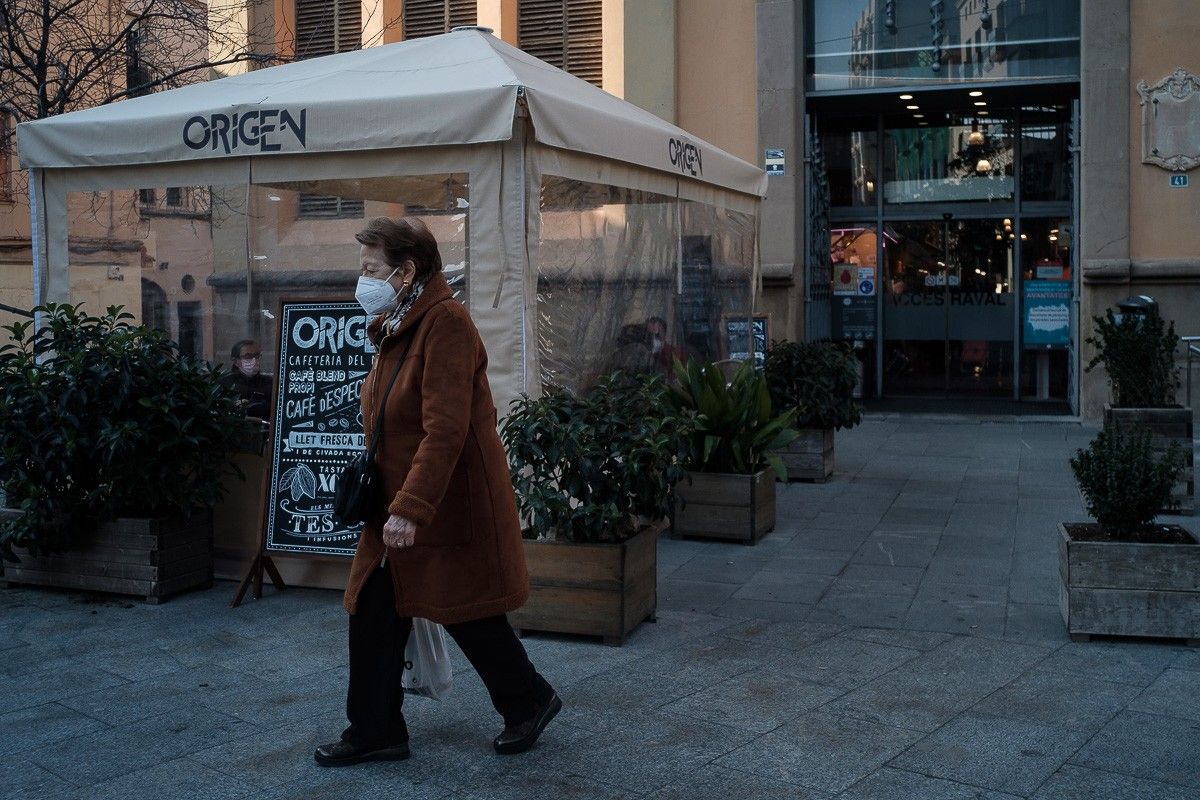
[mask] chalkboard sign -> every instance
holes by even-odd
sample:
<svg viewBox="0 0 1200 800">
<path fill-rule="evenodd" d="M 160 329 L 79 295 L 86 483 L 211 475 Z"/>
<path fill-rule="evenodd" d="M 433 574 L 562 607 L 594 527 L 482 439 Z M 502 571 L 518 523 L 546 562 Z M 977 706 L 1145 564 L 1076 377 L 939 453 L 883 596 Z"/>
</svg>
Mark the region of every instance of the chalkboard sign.
<svg viewBox="0 0 1200 800">
<path fill-rule="evenodd" d="M 761 371 L 764 367 L 766 354 L 770 341 L 770 315 L 766 313 L 758 313 L 751 315 L 724 315 L 722 322 L 723 341 L 726 358 L 743 361 L 753 359 L 755 368 Z"/>
<path fill-rule="evenodd" d="M 353 556 L 362 525 L 345 527 L 331 513 L 337 476 L 365 445 L 359 400 L 361 386 L 368 373 L 375 350 L 366 334 L 368 319 L 357 302 L 284 301 L 279 318 L 279 357 L 271 472 L 266 501 L 266 549 L 270 551 L 327 556 Z"/>
</svg>

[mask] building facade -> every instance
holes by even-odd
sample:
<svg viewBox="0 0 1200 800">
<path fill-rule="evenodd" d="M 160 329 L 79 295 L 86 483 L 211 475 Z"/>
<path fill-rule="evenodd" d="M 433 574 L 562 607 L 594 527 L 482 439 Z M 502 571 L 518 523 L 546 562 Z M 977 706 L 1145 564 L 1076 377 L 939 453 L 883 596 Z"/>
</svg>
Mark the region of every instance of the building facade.
<svg viewBox="0 0 1200 800">
<path fill-rule="evenodd" d="M 759 145 L 772 176 L 763 221 L 764 304 L 792 336 L 848 340 L 859 354 L 868 397 L 921 397 L 921 408 L 996 408 L 986 399 L 1023 403 L 1025 408 L 1098 416 L 1108 393 L 1103 374 L 1087 371 L 1091 318 L 1127 295 L 1151 294 L 1183 335 L 1200 333 L 1200 199 L 1187 171 L 1200 164 L 1200 53 L 1191 42 L 1200 28 L 1192 4 L 1178 0 L 934 0 L 764 0 L 758 3 Z"/>
<path fill-rule="evenodd" d="M 1192 170 L 1200 160 L 1200 53 L 1192 42 L 1200 27 L 1187 0 L 571 0 L 274 0 L 245 6 L 242 44 L 223 37 L 223 46 L 256 54 L 215 71 L 221 74 L 276 60 L 301 59 L 441 33 L 463 23 L 491 27 L 499 37 L 766 169 L 771 176 L 759 232 L 760 310 L 769 312 L 774 338 L 831 338 L 850 342 L 860 356 L 866 397 L 917 397 L 921 408 L 1020 407 L 1096 417 L 1108 393 L 1102 374 L 1086 372 L 1091 317 L 1129 294 L 1152 294 L 1181 334 L 1200 334 L 1200 201 Z M 428 214 L 431 225 L 447 227 L 452 192 L 439 184 L 421 201 L 400 206 L 296 191 L 247 198 L 213 187 L 145 187 L 117 196 L 72 198 L 72 282 L 82 296 L 124 303 L 167 329 L 191 351 L 220 361 L 233 340 L 255 335 L 252 261 L 241 237 L 210 233 L 237 229 L 213 220 L 257 207 L 277 218 L 273 240 L 255 244 L 304 285 L 320 288 L 342 248 L 365 217 L 381 213 Z M 0 184 L 0 277 L 7 304 L 27 306 L 31 297 L 28 206 L 11 173 Z M 217 306 L 247 320 L 245 330 L 211 324 Z M 455 231 L 446 227 L 450 263 L 458 259 Z"/>
</svg>

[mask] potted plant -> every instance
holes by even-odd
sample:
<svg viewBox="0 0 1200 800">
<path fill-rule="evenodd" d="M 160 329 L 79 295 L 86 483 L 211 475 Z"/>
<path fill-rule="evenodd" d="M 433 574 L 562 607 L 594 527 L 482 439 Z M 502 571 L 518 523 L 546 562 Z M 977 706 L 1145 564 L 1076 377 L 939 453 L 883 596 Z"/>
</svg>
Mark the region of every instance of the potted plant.
<svg viewBox="0 0 1200 800">
<path fill-rule="evenodd" d="M 1151 431 L 1154 450 L 1161 455 L 1174 443 L 1181 448 L 1183 460 L 1178 482 L 1170 496 L 1174 508 L 1186 513 L 1194 511 L 1193 425 L 1191 409 L 1180 406 L 1175 399 L 1180 382 L 1174 354 L 1179 341 L 1172 322 L 1164 322 L 1156 306 L 1147 303 L 1136 313 L 1123 313 L 1119 319 L 1109 308 L 1104 315 L 1095 317 L 1095 333 L 1085 341 L 1096 348 L 1096 354 L 1085 368 L 1090 371 L 1101 364 L 1106 371 L 1111 391 L 1111 404 L 1105 406 L 1104 423 L 1106 428 L 1128 431 L 1138 426 Z"/>
<path fill-rule="evenodd" d="M 1168 504 L 1183 461 L 1178 444 L 1171 444 L 1163 455 L 1157 453 L 1149 430 L 1104 428 L 1087 449 L 1078 451 L 1070 463 L 1085 499 L 1088 512 L 1097 522 L 1060 524 L 1059 562 L 1061 579 L 1060 608 L 1072 639 L 1085 640 L 1096 634 L 1200 639 L 1200 547 L 1193 536 L 1181 526 L 1154 524 L 1158 509 Z"/>
<path fill-rule="evenodd" d="M 796 410 L 795 428 L 799 431 L 797 438 L 779 453 L 787 472 L 787 478 L 824 482 L 834 471 L 834 430 L 852 427 L 862 421 L 863 408 L 852 396 L 858 380 L 857 357 L 846 344 L 826 342 L 811 343 L 775 341 L 767 352 L 764 370 L 774 407 Z"/>
<path fill-rule="evenodd" d="M 791 426 L 796 414 L 792 409 L 775 416 L 765 378 L 748 362 L 740 366 L 728 384 L 717 365 L 692 362 L 685 365 L 676 361 L 677 384 L 671 392 L 678 409 L 698 415 L 690 441 L 687 478 L 676 490 L 676 506 L 672 521 L 674 534 L 736 540 L 754 544 L 775 526 L 775 477 L 786 480 L 786 472 L 780 458 L 772 453 L 786 447 L 797 435 Z"/>
<path fill-rule="evenodd" d="M 657 538 L 670 511 L 672 486 L 683 476 L 682 457 L 687 448 L 688 416 L 674 413 L 667 399 L 667 389 L 661 377 L 611 375 L 581 398 L 559 390 L 536 398 L 520 395 L 501 424 L 501 435 L 507 450 L 523 526 L 531 589 L 528 603 L 509 617 L 515 629 L 596 635 L 609 644 L 620 645 L 637 625 L 655 615 L 657 596 Z"/>
<path fill-rule="evenodd" d="M 236 392 L 222 383 L 219 369 L 182 355 L 164 332 L 130 323 L 131 315 L 111 306 L 102 317 L 87 315 L 79 305 L 49 304 L 34 310 L 44 322 L 34 331 L 32 320 L 5 326 L 11 340 L 0 349 L 0 483 L 6 507 L 0 527 L 0 553 L 6 562 L 3 576 L 10 582 L 143 595 L 152 602 L 187 588 L 212 583 L 212 528 L 207 508 L 223 494 L 222 479 L 235 470 L 226 455 L 246 432 Z"/>
</svg>

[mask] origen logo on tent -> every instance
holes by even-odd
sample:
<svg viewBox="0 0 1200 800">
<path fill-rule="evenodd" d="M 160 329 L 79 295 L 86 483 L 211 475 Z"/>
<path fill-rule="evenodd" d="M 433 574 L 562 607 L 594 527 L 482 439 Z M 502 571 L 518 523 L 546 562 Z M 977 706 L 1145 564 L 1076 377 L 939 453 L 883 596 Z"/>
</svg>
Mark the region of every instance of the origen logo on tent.
<svg viewBox="0 0 1200 800">
<path fill-rule="evenodd" d="M 701 151 L 695 145 L 673 137 L 668 143 L 668 152 L 671 163 L 683 173 L 687 173 L 694 177 L 703 176 Z"/>
<path fill-rule="evenodd" d="M 183 141 L 190 149 L 197 150 L 208 148 L 230 154 L 242 146 L 248 149 L 254 148 L 261 152 L 276 152 L 282 149 L 281 136 L 289 132 L 301 147 L 306 147 L 306 109 L 299 109 L 298 114 L 285 109 L 260 109 L 233 114 L 215 113 L 208 116 L 194 116 L 187 120 L 183 128 Z"/>
</svg>

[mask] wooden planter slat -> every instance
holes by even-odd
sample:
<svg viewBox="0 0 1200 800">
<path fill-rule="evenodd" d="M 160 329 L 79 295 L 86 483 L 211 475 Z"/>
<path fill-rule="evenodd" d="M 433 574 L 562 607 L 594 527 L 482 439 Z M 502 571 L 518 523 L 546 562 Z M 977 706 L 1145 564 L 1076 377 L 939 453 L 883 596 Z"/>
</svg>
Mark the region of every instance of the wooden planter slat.
<svg viewBox="0 0 1200 800">
<path fill-rule="evenodd" d="M 1059 532 L 1060 611 L 1073 639 L 1085 639 L 1092 635 L 1136 636 L 1182 638 L 1194 643 L 1200 639 L 1200 544 L 1152 544 L 1074 541 L 1060 523 Z"/>
<path fill-rule="evenodd" d="M 65 554 L 48 557 L 33 558 L 21 555 L 21 565 L 6 565 L 6 575 L 9 570 L 21 573 L 30 570 L 44 573 L 69 572 L 82 576 L 91 576 L 152 581 L 159 569 L 153 564 L 126 563 L 111 561 L 98 561 L 71 558 L 71 554 Z"/>
<path fill-rule="evenodd" d="M 657 538 L 662 526 L 652 526 L 620 544 L 524 541 L 524 548 L 530 579 L 530 598 L 524 606 L 508 616 L 515 629 L 600 636 L 607 644 L 620 645 L 634 628 L 648 618 L 653 619 L 656 610 Z"/>
<path fill-rule="evenodd" d="M 787 472 L 788 480 L 803 480 L 823 483 L 834 472 L 834 429 L 822 429 L 806 428 L 799 430 L 799 436 L 787 448 L 773 452 L 782 459 Z"/>
<path fill-rule="evenodd" d="M 1200 547 L 1127 543 L 1075 542 L 1069 545 L 1068 570 L 1074 586 L 1099 588 L 1153 586 L 1160 590 L 1183 591 L 1200 591 Z"/>
<path fill-rule="evenodd" d="M 13 584 L 28 584 L 144 596 L 148 602 L 158 602 L 170 595 L 192 587 L 212 585 L 213 543 L 211 514 L 198 512 L 187 519 L 120 519 L 102 526 L 85 548 L 77 551 L 34 558 L 18 549 L 22 563 L 4 565 L 4 579 Z"/>
<path fill-rule="evenodd" d="M 1151 445 L 1155 453 L 1161 456 L 1167 452 L 1173 442 L 1179 444 L 1184 460 L 1183 469 L 1172 493 L 1172 499 L 1176 506 L 1161 511 L 1191 514 L 1195 509 L 1194 464 L 1194 436 L 1192 412 L 1190 408 L 1116 408 L 1105 406 L 1105 427 L 1125 433 L 1136 427 L 1148 430 L 1151 435 Z"/>
<path fill-rule="evenodd" d="M 674 488 L 676 497 L 673 530 L 674 535 L 737 540 L 753 545 L 774 527 L 776 519 L 774 473 L 767 469 L 752 475 L 740 475 L 709 473 L 691 473 Z"/>
<path fill-rule="evenodd" d="M 149 597 L 153 588 L 153 582 L 149 580 L 140 580 L 68 573 L 59 571 L 49 572 L 34 570 L 22 570 L 18 578 L 14 578 L 9 571 L 12 565 L 6 565 L 5 579 L 11 584 L 35 585 L 66 589 L 72 589 L 144 596 Z"/>
</svg>

